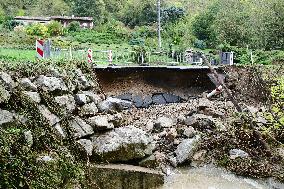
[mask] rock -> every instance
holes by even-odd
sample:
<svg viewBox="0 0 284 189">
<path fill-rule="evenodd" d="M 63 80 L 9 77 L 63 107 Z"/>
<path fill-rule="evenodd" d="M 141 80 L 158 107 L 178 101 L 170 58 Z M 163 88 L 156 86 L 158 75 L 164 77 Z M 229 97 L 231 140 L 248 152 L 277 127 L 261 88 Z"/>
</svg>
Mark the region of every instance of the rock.
<svg viewBox="0 0 284 189">
<path fill-rule="evenodd" d="M 271 189 L 283 189 L 284 187 L 284 183 L 282 183 L 278 181 L 273 178 L 269 178 L 268 181 L 269 184 Z"/>
<path fill-rule="evenodd" d="M 135 106 L 135 107 L 140 108 L 143 106 L 143 98 L 140 96 L 133 96 L 132 100 Z"/>
<path fill-rule="evenodd" d="M 156 94 L 152 96 L 152 100 L 153 104 L 159 105 L 160 104 L 166 104 L 167 103 L 163 95 L 161 94 Z"/>
<path fill-rule="evenodd" d="M 77 105 L 84 105 L 91 102 L 90 98 L 85 94 L 76 94 L 74 97 L 75 101 Z"/>
<path fill-rule="evenodd" d="M 64 96 L 59 96 L 55 97 L 55 101 L 59 107 L 60 108 L 64 111 L 64 115 L 72 113 L 76 108 L 76 105 L 74 97 L 71 95 L 62 95 Z"/>
<path fill-rule="evenodd" d="M 9 92 L 10 91 L 8 91 L 0 86 L 0 104 L 3 103 L 7 103 L 9 100 L 11 96 Z"/>
<path fill-rule="evenodd" d="M 42 105 L 40 105 L 39 107 L 38 105 L 39 112 L 41 115 L 47 122 L 50 126 L 54 126 L 56 123 L 60 122 L 60 120 L 56 115 L 52 114 L 46 106 Z"/>
<path fill-rule="evenodd" d="M 94 145 L 94 149 L 93 154 L 95 159 L 97 158 L 107 162 L 120 162 L 127 161 L 135 159 L 140 159 L 146 156 L 148 149 L 147 149 L 149 145 L 152 140 L 146 134 L 143 130 L 130 126 L 124 127 L 115 129 L 105 134 L 92 137 L 92 141 Z"/>
<path fill-rule="evenodd" d="M 85 152 L 87 156 L 91 156 L 92 154 L 93 148 L 93 144 L 91 140 L 83 139 L 81 139 L 77 141 L 76 142 L 81 150 Z"/>
<path fill-rule="evenodd" d="M 211 116 L 215 118 L 224 118 L 225 114 L 225 110 L 221 109 L 213 108 L 207 108 L 205 109 L 201 112 L 205 115 Z"/>
<path fill-rule="evenodd" d="M 188 127 L 184 127 L 183 134 L 184 137 L 189 138 L 193 138 L 195 136 L 196 132 L 194 128 L 190 126 Z"/>
<path fill-rule="evenodd" d="M 180 143 L 175 151 L 177 162 L 178 164 L 182 164 L 190 160 L 193 155 L 194 151 L 194 149 L 196 146 L 200 138 L 199 136 L 195 136 L 195 138 L 191 139 L 186 139 L 184 140 Z"/>
<path fill-rule="evenodd" d="M 179 103 L 181 100 L 182 99 L 178 96 L 170 94 L 165 93 L 164 95 L 163 93 L 163 96 L 167 103 Z"/>
<path fill-rule="evenodd" d="M 60 124 L 58 122 L 57 125 L 56 123 L 54 127 L 57 132 L 57 134 L 63 138 L 66 138 L 66 136 Z"/>
<path fill-rule="evenodd" d="M 36 159 L 38 162 L 49 162 L 54 160 L 52 157 L 48 156 L 41 156 Z"/>
<path fill-rule="evenodd" d="M 4 72 L 0 72 L 0 84 L 1 84 L 9 90 L 15 87 L 15 83 L 10 75 Z"/>
<path fill-rule="evenodd" d="M 148 133 L 149 132 L 153 130 L 154 126 L 154 124 L 152 120 L 149 120 L 146 124 L 145 129 Z"/>
<path fill-rule="evenodd" d="M 14 121 L 14 114 L 6 110 L 1 110 L 0 108 L 0 126 L 4 126 L 14 123 L 15 119 Z"/>
<path fill-rule="evenodd" d="M 149 189 L 158 188 L 164 184 L 164 176 L 161 172 L 151 169 L 129 165 L 117 165 L 109 164 L 107 165 L 94 165 L 91 169 L 92 176 L 91 180 L 95 183 L 97 188 L 108 189 L 123 189 L 121 188 L 130 189 Z"/>
<path fill-rule="evenodd" d="M 209 100 L 207 98 L 203 98 L 199 100 L 198 106 L 197 106 L 199 110 L 202 110 L 206 108 L 214 107 L 213 103 Z"/>
<path fill-rule="evenodd" d="M 155 153 L 145 159 L 140 162 L 139 163 L 140 166 L 148 168 L 156 168 L 160 166 L 158 165 L 165 163 L 166 157 L 164 153 L 156 152 Z"/>
<path fill-rule="evenodd" d="M 192 159 L 195 161 L 203 161 L 204 159 L 205 154 L 206 156 L 207 151 L 206 150 L 202 150 L 200 151 L 199 151 L 194 154 Z"/>
<path fill-rule="evenodd" d="M 142 106 L 143 108 L 147 108 L 153 103 L 152 98 L 152 96 L 146 96 L 143 100 L 143 105 Z"/>
<path fill-rule="evenodd" d="M 167 130 L 165 137 L 166 140 L 173 142 L 177 136 L 178 134 L 177 135 L 177 130 L 175 128 L 171 128 Z"/>
<path fill-rule="evenodd" d="M 175 121 L 170 118 L 166 117 L 160 117 L 155 121 L 154 126 L 154 128 L 157 130 L 161 130 L 163 128 L 169 128 L 173 126 L 174 126 L 175 123 L 173 122 Z"/>
<path fill-rule="evenodd" d="M 132 107 L 132 102 L 126 101 L 119 99 L 110 97 L 98 104 L 99 111 L 102 112 L 111 113 L 115 112 L 119 112 L 123 110 L 128 109 Z"/>
<path fill-rule="evenodd" d="M 246 111 L 250 112 L 251 114 L 255 114 L 259 111 L 258 108 L 251 106 L 247 106 Z"/>
<path fill-rule="evenodd" d="M 41 102 L 41 98 L 39 94 L 40 93 L 34 92 L 24 91 L 23 94 L 27 97 L 28 97 L 29 100 L 37 104 L 39 104 Z"/>
<path fill-rule="evenodd" d="M 47 77 L 43 75 L 40 75 L 36 81 L 35 80 L 35 84 L 39 87 L 41 87 L 44 91 L 53 92 L 57 91 L 60 92 L 67 92 L 68 90 L 68 89 L 65 84 L 63 80 L 64 79 L 53 77 Z"/>
<path fill-rule="evenodd" d="M 80 139 L 84 137 L 89 136 L 93 134 L 94 134 L 93 128 L 83 120 L 79 117 L 75 117 L 74 119 L 69 122 L 69 126 L 71 130 L 72 137 L 75 139 Z"/>
<path fill-rule="evenodd" d="M 159 164 L 156 159 L 155 155 L 154 154 L 152 155 L 149 157 L 148 157 L 140 162 L 139 161 L 139 166 L 149 168 L 156 168 L 160 165 Z"/>
<path fill-rule="evenodd" d="M 265 125 L 269 122 L 263 117 L 257 117 L 256 120 L 257 123 L 260 124 Z"/>
<path fill-rule="evenodd" d="M 181 124 L 184 124 L 186 119 L 187 118 L 183 115 L 181 115 L 177 118 L 177 122 Z"/>
<path fill-rule="evenodd" d="M 176 168 L 178 166 L 176 157 L 170 156 L 168 157 L 168 161 L 172 167 Z"/>
<path fill-rule="evenodd" d="M 33 138 L 32 133 L 29 129 L 29 131 L 25 131 L 24 134 L 25 141 L 28 146 L 31 147 L 33 143 Z"/>
<path fill-rule="evenodd" d="M 22 78 L 20 81 L 20 83 L 24 90 L 29 91 L 31 91 L 36 92 L 37 90 L 37 86 L 31 82 L 32 81 L 28 78 Z"/>
<path fill-rule="evenodd" d="M 94 103 L 86 104 L 80 108 L 80 115 L 83 116 L 93 116 L 97 114 L 99 110 L 98 109 L 95 103 L 93 102 Z"/>
<path fill-rule="evenodd" d="M 119 99 L 128 101 L 132 101 L 132 94 L 128 93 L 124 94 L 123 94 L 116 97 L 117 98 Z"/>
<path fill-rule="evenodd" d="M 87 101 L 87 103 L 92 102 L 94 102 L 96 105 L 100 102 L 102 102 L 102 100 L 100 96 L 91 91 L 83 91 L 78 94 L 81 94 L 86 95 Z"/>
<path fill-rule="evenodd" d="M 250 155 L 248 153 L 242 150 L 238 149 L 233 149 L 229 151 L 230 159 L 242 158 L 246 158 Z"/>
<path fill-rule="evenodd" d="M 190 117 L 185 120 L 185 124 L 188 126 L 191 126 L 196 129 L 200 131 L 216 129 L 216 125 L 212 117 L 201 114 L 196 114 Z"/>
<path fill-rule="evenodd" d="M 109 130 L 114 129 L 114 127 L 113 123 L 109 123 L 108 118 L 108 116 L 106 115 L 103 115 L 94 117 L 88 119 L 87 122 L 88 123 L 92 126 L 94 130 L 99 131 Z"/>
<path fill-rule="evenodd" d="M 112 123 L 115 127 L 121 127 L 119 126 L 123 125 L 124 120 L 121 113 L 116 113 L 118 114 L 108 114 L 108 121 Z"/>
<path fill-rule="evenodd" d="M 84 75 L 80 75 L 79 77 L 78 75 L 77 82 L 77 88 L 80 90 L 88 90 L 92 88 L 93 86 L 94 88 L 94 83 L 88 80 L 86 76 Z"/>
</svg>

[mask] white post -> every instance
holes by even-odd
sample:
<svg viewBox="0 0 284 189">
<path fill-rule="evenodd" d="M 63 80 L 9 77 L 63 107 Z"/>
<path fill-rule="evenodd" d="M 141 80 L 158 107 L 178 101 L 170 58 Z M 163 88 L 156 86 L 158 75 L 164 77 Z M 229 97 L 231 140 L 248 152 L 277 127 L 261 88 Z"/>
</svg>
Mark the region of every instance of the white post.
<svg viewBox="0 0 284 189">
<path fill-rule="evenodd" d="M 159 51 L 161 51 L 162 47 L 161 31 L 161 0 L 157 0 L 158 18 L 158 41 Z"/>
</svg>

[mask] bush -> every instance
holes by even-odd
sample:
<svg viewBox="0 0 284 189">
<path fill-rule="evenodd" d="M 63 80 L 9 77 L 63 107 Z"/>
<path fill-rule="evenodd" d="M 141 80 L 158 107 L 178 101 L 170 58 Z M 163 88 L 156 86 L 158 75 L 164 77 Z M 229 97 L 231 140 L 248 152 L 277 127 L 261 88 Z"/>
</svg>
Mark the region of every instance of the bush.
<svg viewBox="0 0 284 189">
<path fill-rule="evenodd" d="M 34 23 L 36 24 L 33 24 L 27 27 L 26 30 L 26 31 L 28 35 L 32 35 L 42 37 L 48 37 L 48 29 L 44 24 L 38 23 Z"/>
<path fill-rule="evenodd" d="M 7 18 L 3 23 L 4 28 L 11 30 L 12 30 L 17 26 L 21 25 L 21 23 L 16 21 L 9 18 Z"/>
<path fill-rule="evenodd" d="M 81 27 L 80 29 L 80 23 L 77 21 L 73 21 L 68 25 L 67 30 L 70 32 L 76 32 L 80 31 Z"/>
<path fill-rule="evenodd" d="M 54 21 L 50 22 L 47 26 L 48 31 L 47 31 L 49 36 L 56 36 L 63 35 L 63 28 L 62 24 L 56 21 Z"/>
</svg>

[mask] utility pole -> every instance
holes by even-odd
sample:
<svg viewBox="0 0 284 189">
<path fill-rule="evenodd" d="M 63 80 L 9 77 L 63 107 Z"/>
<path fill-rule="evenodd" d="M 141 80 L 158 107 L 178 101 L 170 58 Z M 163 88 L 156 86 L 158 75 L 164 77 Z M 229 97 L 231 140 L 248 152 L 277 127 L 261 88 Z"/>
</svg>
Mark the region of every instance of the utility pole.
<svg viewBox="0 0 284 189">
<path fill-rule="evenodd" d="M 161 31 L 161 0 L 157 0 L 157 10 L 158 14 L 157 12 L 158 16 L 158 41 L 159 51 L 161 51 L 162 47 Z"/>
</svg>

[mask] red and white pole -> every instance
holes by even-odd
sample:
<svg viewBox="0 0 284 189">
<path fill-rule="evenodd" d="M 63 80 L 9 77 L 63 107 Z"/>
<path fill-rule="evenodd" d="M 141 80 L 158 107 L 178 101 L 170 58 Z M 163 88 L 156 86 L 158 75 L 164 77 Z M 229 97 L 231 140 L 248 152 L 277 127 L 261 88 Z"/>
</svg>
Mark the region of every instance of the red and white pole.
<svg viewBox="0 0 284 189">
<path fill-rule="evenodd" d="M 214 90 L 209 94 L 208 93 L 207 98 L 211 98 L 213 96 L 217 94 L 220 94 L 221 93 L 223 88 L 221 84 L 219 87 Z"/>
<path fill-rule="evenodd" d="M 44 58 L 44 41 L 42 40 L 36 40 L 36 46 L 37 56 L 36 54 L 37 58 L 42 59 Z"/>
<path fill-rule="evenodd" d="M 88 49 L 88 63 L 93 63 L 93 51 L 90 49 Z"/>
<path fill-rule="evenodd" d="M 113 57 L 112 50 L 109 50 L 108 56 L 108 60 L 110 64 L 112 63 L 113 59 Z"/>
</svg>

